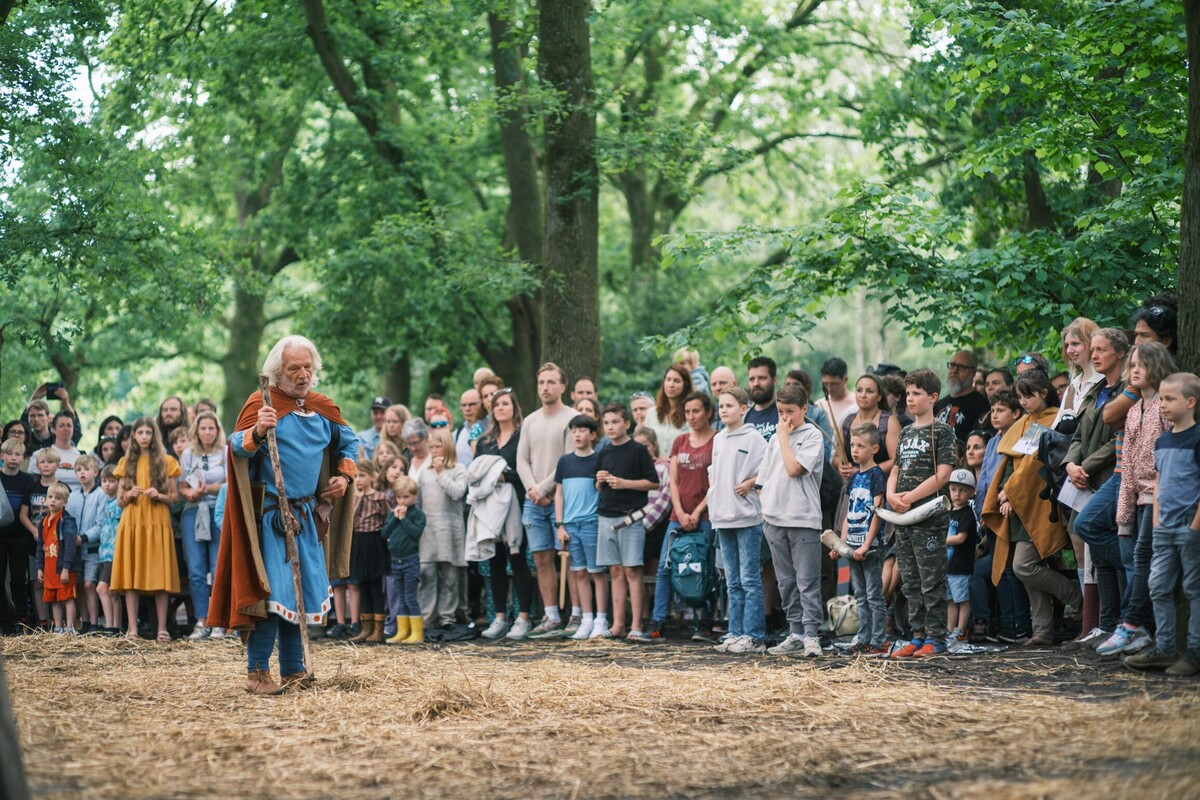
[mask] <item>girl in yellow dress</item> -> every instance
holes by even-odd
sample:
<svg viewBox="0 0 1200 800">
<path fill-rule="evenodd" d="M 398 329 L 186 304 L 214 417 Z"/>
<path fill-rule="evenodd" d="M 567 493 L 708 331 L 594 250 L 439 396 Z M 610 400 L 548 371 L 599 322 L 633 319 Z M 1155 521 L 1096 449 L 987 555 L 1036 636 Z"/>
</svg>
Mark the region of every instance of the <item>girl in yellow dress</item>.
<svg viewBox="0 0 1200 800">
<path fill-rule="evenodd" d="M 144 416 L 134 421 L 127 455 L 121 459 L 114 473 L 119 480 L 117 503 L 124 509 L 118 527 L 112 565 L 111 592 L 125 592 L 129 638 L 137 638 L 139 593 L 154 593 L 158 624 L 157 642 L 166 643 L 171 641 L 167 626 L 168 594 L 180 592 L 178 572 L 169 507 L 178 493 L 176 478 L 182 473 L 177 461 L 165 453 L 154 419 Z"/>
</svg>

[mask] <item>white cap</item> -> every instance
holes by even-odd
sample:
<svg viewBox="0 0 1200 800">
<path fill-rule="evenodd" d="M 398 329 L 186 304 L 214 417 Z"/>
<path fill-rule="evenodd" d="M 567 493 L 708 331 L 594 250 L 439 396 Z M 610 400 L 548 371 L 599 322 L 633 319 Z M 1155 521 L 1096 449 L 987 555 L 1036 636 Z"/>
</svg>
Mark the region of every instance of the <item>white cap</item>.
<svg viewBox="0 0 1200 800">
<path fill-rule="evenodd" d="M 949 480 L 949 484 L 958 484 L 967 486 L 973 489 L 976 488 L 976 481 L 974 476 L 970 470 L 964 469 L 956 469 L 951 474 Z"/>
</svg>

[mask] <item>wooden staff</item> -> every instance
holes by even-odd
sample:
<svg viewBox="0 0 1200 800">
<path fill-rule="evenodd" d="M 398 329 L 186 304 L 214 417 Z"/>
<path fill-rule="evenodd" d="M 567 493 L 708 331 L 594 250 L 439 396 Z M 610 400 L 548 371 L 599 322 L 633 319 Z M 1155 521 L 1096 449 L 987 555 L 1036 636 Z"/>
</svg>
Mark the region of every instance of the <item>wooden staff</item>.
<svg viewBox="0 0 1200 800">
<path fill-rule="evenodd" d="M 559 551 L 560 563 L 559 592 L 559 604 L 560 610 L 565 606 L 566 598 L 566 590 L 569 553 L 565 550 Z"/>
<path fill-rule="evenodd" d="M 303 589 L 296 538 L 300 530 L 299 524 L 288 502 L 276 438 L 275 429 L 271 428 L 267 432 L 268 451 L 274 475 L 279 511 L 283 519 L 285 535 L 285 551 L 288 560 L 291 564 L 296 603 L 306 675 L 309 679 L 313 678 L 311 645 L 304 605 Z M 259 374 L 259 384 L 264 406 L 273 408 L 270 395 L 268 376 Z"/>
<path fill-rule="evenodd" d="M 828 410 L 831 427 L 834 435 L 835 445 L 835 456 L 831 461 L 845 460 L 845 456 L 841 431 L 840 421 L 837 420 L 827 389 L 823 393 L 825 404 Z"/>
</svg>

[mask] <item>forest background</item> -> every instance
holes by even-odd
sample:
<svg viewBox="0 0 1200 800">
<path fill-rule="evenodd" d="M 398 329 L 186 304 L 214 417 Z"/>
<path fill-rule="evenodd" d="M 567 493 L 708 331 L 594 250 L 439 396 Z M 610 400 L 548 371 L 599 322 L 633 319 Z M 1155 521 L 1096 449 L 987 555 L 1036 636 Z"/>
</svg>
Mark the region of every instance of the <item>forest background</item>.
<svg viewBox="0 0 1200 800">
<path fill-rule="evenodd" d="M 151 411 L 166 393 L 215 397 L 227 421 L 252 389 L 265 349 L 283 332 L 301 332 L 318 342 L 325 359 L 324 385 L 360 426 L 375 393 L 408 403 L 430 391 L 462 390 L 475 366 L 489 364 L 531 405 L 536 364 L 555 359 L 572 375 L 597 375 L 605 400 L 655 386 L 675 346 L 693 344 L 707 366 L 740 364 L 759 351 L 814 372 L 829 354 L 845 357 L 853 374 L 880 360 L 938 367 L 957 346 L 975 347 L 991 365 L 1034 347 L 1055 353 L 1058 330 L 1077 314 L 1124 328 L 1136 303 L 1160 291 L 1182 291 L 1182 363 L 1200 365 L 1200 0 L 1068 0 L 986 3 L 961 0 L 688 0 L 380 0 L 367 4 L 301 0 L 0 0 L 0 417 L 11 420 L 42 381 L 63 381 L 86 420 Z"/>
</svg>

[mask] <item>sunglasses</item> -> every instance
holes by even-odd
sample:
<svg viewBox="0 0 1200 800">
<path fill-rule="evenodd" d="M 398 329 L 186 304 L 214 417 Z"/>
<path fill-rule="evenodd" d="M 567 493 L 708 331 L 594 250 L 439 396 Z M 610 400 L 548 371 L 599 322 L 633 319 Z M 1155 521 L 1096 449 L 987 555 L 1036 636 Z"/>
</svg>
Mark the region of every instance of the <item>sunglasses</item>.
<svg viewBox="0 0 1200 800">
<path fill-rule="evenodd" d="M 209 462 L 209 455 L 206 454 L 202 456 L 202 468 L 206 471 L 210 469 Z"/>
<path fill-rule="evenodd" d="M 439 420 L 429 423 L 430 427 L 435 429 L 440 428 L 447 427 L 449 423 L 445 420 Z"/>
<path fill-rule="evenodd" d="M 1026 354 L 1014 360 L 1014 366 L 1021 365 L 1029 365 L 1035 363 L 1035 359 L 1033 355 L 1030 354 Z"/>
<path fill-rule="evenodd" d="M 1153 306 L 1146 310 L 1146 315 L 1150 317 L 1157 318 L 1165 315 L 1169 312 L 1165 307 L 1159 306 Z"/>
<path fill-rule="evenodd" d="M 649 393 L 645 391 L 636 391 L 631 394 L 630 399 L 631 401 L 635 399 L 646 398 L 650 397 Z"/>
</svg>

